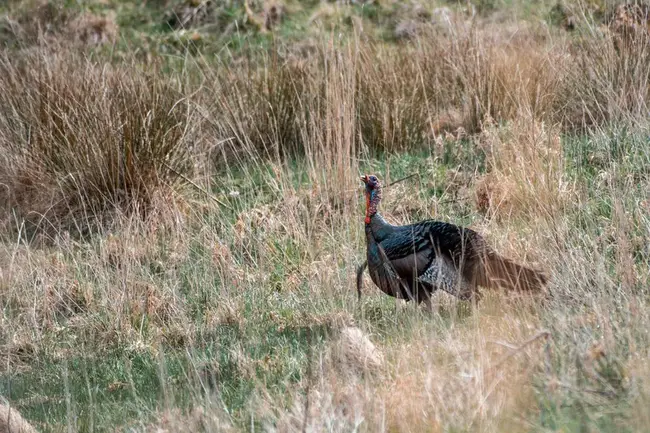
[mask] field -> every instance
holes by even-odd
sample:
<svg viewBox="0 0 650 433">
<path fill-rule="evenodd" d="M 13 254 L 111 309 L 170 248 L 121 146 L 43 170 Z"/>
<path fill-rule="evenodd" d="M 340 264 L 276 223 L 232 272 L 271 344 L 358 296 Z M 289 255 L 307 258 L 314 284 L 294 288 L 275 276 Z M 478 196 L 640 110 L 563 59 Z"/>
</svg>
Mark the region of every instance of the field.
<svg viewBox="0 0 650 433">
<path fill-rule="evenodd" d="M 650 6 L 600 0 L 558 2 L 523 0 L 428 1 L 114 0 L 11 0 L 0 3 L 0 416 L 9 405 L 39 432 L 353 431 L 368 432 L 641 432 L 650 422 Z M 479 230 L 501 254 L 545 271 L 550 278 L 543 294 L 488 291 L 476 306 L 437 292 L 432 311 L 382 295 L 365 273 L 361 300 L 357 299 L 355 271 L 365 259 L 364 202 L 359 174 L 376 173 L 386 185 L 381 212 L 392 223 L 403 224 L 433 217 Z M 17 430 L 0 417 L 0 433 Z"/>
</svg>

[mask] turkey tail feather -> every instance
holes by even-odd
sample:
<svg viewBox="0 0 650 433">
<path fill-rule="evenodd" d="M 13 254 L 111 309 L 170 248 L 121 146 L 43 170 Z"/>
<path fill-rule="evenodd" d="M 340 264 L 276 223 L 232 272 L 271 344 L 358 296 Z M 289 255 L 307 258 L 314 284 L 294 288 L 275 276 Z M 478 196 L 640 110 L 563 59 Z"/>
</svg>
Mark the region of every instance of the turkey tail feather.
<svg viewBox="0 0 650 433">
<path fill-rule="evenodd" d="M 547 276 L 541 272 L 518 264 L 495 253 L 488 254 L 486 266 L 488 286 L 492 288 L 500 286 L 511 290 L 528 291 L 541 291 L 547 282 Z"/>
<path fill-rule="evenodd" d="M 367 266 L 367 261 L 363 261 L 365 262 L 357 268 L 357 273 L 356 277 L 357 289 L 358 301 L 361 301 L 361 288 L 363 280 L 363 273 L 365 269 Z"/>
</svg>

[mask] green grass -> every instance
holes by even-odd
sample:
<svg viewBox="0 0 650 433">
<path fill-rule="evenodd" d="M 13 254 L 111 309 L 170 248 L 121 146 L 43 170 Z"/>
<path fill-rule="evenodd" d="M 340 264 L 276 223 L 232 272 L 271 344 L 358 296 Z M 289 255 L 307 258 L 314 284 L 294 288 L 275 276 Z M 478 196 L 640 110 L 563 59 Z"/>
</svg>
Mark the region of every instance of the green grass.
<svg viewBox="0 0 650 433">
<path fill-rule="evenodd" d="M 150 431 L 164 425 L 168 431 L 302 431 L 305 421 L 315 431 L 501 431 L 634 432 L 647 427 L 650 397 L 649 316 L 650 158 L 647 114 L 647 56 L 622 51 L 612 36 L 590 37 L 588 30 L 599 23 L 579 23 L 583 31 L 567 35 L 549 2 L 479 1 L 473 27 L 466 26 L 466 2 L 426 3 L 426 9 L 449 6 L 458 21 L 448 28 L 436 25 L 410 42 L 395 41 L 394 26 L 417 12 L 398 2 L 375 2 L 363 5 L 287 1 L 287 19 L 266 34 L 247 21 L 241 1 L 224 2 L 211 23 L 184 31 L 170 29 L 163 21 L 173 2 L 89 1 L 64 3 L 67 15 L 113 13 L 120 34 L 114 45 L 68 47 L 68 21 L 54 22 L 53 40 L 38 46 L 33 34 L 16 37 L 0 22 L 0 43 L 8 43 L 2 58 L 0 129 L 0 253 L 0 394 L 42 431 Z M 432 217 L 476 228 L 504 255 L 540 266 L 551 276 L 548 291 L 536 298 L 491 291 L 476 308 L 437 293 L 433 313 L 398 303 L 378 292 L 366 273 L 362 301 L 356 299 L 355 268 L 365 259 L 364 205 L 357 176 L 374 172 L 387 184 L 381 212 L 398 225 Z M 383 356 L 381 366 L 364 365 L 367 347 L 346 342 L 341 331 L 357 326 Z M 30 25 L 34 5 L 16 1 L 0 4 L 0 12 Z M 552 27 L 540 30 L 528 24 L 539 17 Z"/>
<path fill-rule="evenodd" d="M 183 56 L 187 51 L 208 56 L 221 55 L 225 49 L 236 53 L 245 52 L 249 47 L 266 48 L 276 39 L 287 44 L 320 41 L 330 33 L 334 32 L 345 38 L 353 37 L 355 27 L 354 20 L 359 19 L 363 26 L 363 36 L 383 41 L 393 41 L 394 29 L 401 19 L 410 19 L 410 8 L 393 1 L 362 4 L 337 4 L 328 9 L 318 2 L 288 1 L 286 5 L 287 13 L 271 34 L 260 34 L 256 28 L 247 21 L 242 0 L 218 2 L 205 24 L 187 29 L 189 34 L 171 28 L 166 22 L 166 16 L 183 1 L 100 1 L 96 0 L 66 1 L 62 5 L 62 9 L 70 18 L 82 13 L 90 13 L 100 16 L 112 16 L 121 31 L 115 47 L 101 50 L 110 52 L 114 56 L 130 52 L 138 52 L 155 56 Z M 491 1 L 478 2 L 475 6 L 479 14 L 486 15 L 504 10 L 517 11 L 516 17 L 520 19 L 545 19 L 551 9 L 553 2 L 508 1 L 500 2 Z M 13 19 L 27 19 L 34 14 L 36 2 L 24 0 L 0 4 L 0 14 L 5 14 Z M 463 2 L 451 1 L 441 1 L 432 3 L 423 3 L 425 9 L 447 8 L 460 11 L 467 9 Z M 196 31 L 200 36 L 199 40 L 191 40 L 190 34 Z M 65 21 L 55 21 L 53 25 L 67 27 Z M 254 12 L 261 16 L 263 11 L 254 7 Z M 4 39 L 0 31 L 0 43 Z M 319 15 L 324 9 L 328 12 Z"/>
<path fill-rule="evenodd" d="M 224 176 L 215 183 L 215 191 L 235 189 L 249 192 L 230 201 L 235 213 L 223 215 L 213 223 L 186 234 L 190 239 L 186 259 L 170 267 L 169 239 L 160 234 L 153 249 L 134 263 L 129 259 L 102 272 L 119 274 L 124 267 L 155 286 L 174 286 L 190 325 L 196 327 L 190 341 L 164 330 L 170 323 L 162 324 L 163 340 L 152 347 L 147 342 L 162 319 L 137 314 L 129 320 L 141 336 L 134 341 L 111 339 L 108 347 L 102 330 L 90 328 L 81 333 L 68 320 L 85 311 L 84 305 L 69 305 L 54 317 L 54 331 L 45 330 L 35 356 L 19 363 L 24 373 L 5 372 L 0 379 L 0 393 L 10 400 L 30 419 L 53 427 L 73 423 L 75 429 L 104 431 L 115 425 L 146 419 L 165 404 L 188 408 L 197 396 L 205 392 L 215 392 L 233 418 L 245 426 L 251 415 L 246 411 L 257 387 L 261 384 L 274 395 L 281 396 L 305 375 L 308 347 L 317 355 L 330 336 L 335 323 L 314 324 L 314 319 L 344 311 L 376 330 L 381 338 L 390 340 L 395 331 L 406 332 L 404 327 L 420 325 L 405 315 L 395 315 L 395 305 L 386 297 L 373 297 L 357 307 L 353 287 L 342 287 L 333 299 L 313 299 L 304 281 L 289 292 L 284 287 L 285 280 L 309 258 L 308 245 L 299 245 L 289 237 L 267 240 L 274 253 L 267 281 L 263 287 L 234 287 L 213 269 L 211 239 L 200 236 L 203 230 L 215 230 L 236 251 L 231 237 L 236 215 L 264 203 L 277 204 L 283 197 L 266 188 L 265 180 L 271 173 L 262 166 L 254 165 L 247 169 L 231 172 L 228 181 Z M 388 164 L 395 178 L 419 172 L 425 184 L 441 182 L 430 169 L 444 174 L 444 165 L 433 165 L 428 151 L 368 160 L 367 167 L 383 172 Z M 93 249 L 79 243 L 65 251 L 65 260 L 72 268 L 80 284 L 91 286 L 95 292 L 103 291 L 104 275 L 96 275 L 97 268 L 83 263 L 102 253 L 102 238 Z M 217 308 L 224 300 L 233 297 L 241 308 L 242 323 L 216 325 L 207 323 L 206 313 Z M 254 366 L 252 376 L 245 379 L 232 354 L 240 349 Z M 86 320 L 111 328 L 115 319 L 99 310 L 87 316 Z M 232 257 L 239 265 L 262 260 L 254 249 Z M 218 365 L 208 383 L 200 383 L 199 370 L 203 363 Z M 301 161 L 292 161 L 295 188 L 308 186 L 300 172 Z M 351 268 L 343 262 L 336 271 L 346 281 Z M 7 305 L 4 312 L 9 318 L 20 313 L 20 308 Z M 56 353 L 66 353 L 59 359 L 53 358 Z M 165 400 L 170 393 L 172 402 Z"/>
<path fill-rule="evenodd" d="M 315 254 L 296 242 L 289 236 L 264 239 L 272 253 L 270 260 L 254 249 L 232 257 L 241 266 L 248 260 L 260 263 L 270 271 L 264 284 L 234 287 L 213 269 L 211 239 L 200 235 L 205 230 L 214 230 L 236 252 L 232 229 L 237 215 L 262 204 L 278 205 L 284 198 L 265 187 L 270 172 L 262 166 L 254 166 L 233 172 L 215 182 L 215 192 L 236 189 L 249 192 L 230 201 L 236 213 L 227 214 L 205 227 L 194 227 L 187 235 L 190 240 L 186 258 L 171 269 L 169 243 L 163 234 L 142 261 L 127 266 L 155 285 L 174 287 L 189 325 L 196 327 L 194 332 L 165 335 L 163 324 L 163 339 L 152 347 L 148 343 L 157 324 L 144 315 L 131 318 L 142 339 L 116 339 L 107 347 L 92 330 L 81 334 L 67 326 L 75 313 L 55 317 L 55 332 L 45 331 L 36 356 L 21 363 L 20 373 L 4 372 L 0 381 L 0 393 L 11 400 L 27 418 L 57 431 L 71 422 L 74 429 L 102 431 L 155 419 L 157 411 L 165 407 L 191 408 L 198 401 L 216 398 L 239 427 L 260 422 L 252 405 L 262 388 L 281 400 L 305 379 L 309 356 L 318 356 L 332 336 L 336 325 L 314 319 L 343 311 L 374 333 L 379 344 L 400 344 L 398 335 L 408 335 L 411 329 L 434 335 L 472 326 L 472 309 L 443 307 L 433 318 L 414 311 L 395 311 L 395 305 L 386 297 L 369 294 L 358 309 L 351 284 L 342 286 L 328 299 L 311 297 L 307 279 L 291 290 L 284 287 L 289 277 Z M 620 393 L 606 398 L 608 415 L 592 416 L 603 409 L 598 402 L 586 407 L 584 391 L 572 391 L 555 396 L 546 392 L 548 371 L 539 371 L 539 427 L 577 431 L 587 423 L 598 431 L 612 431 L 626 415 L 627 384 Z M 428 151 L 383 156 L 366 161 L 364 171 L 390 172 L 393 180 L 419 172 L 421 185 L 414 178 L 406 181 L 422 201 L 444 200 L 445 171 L 452 169 L 478 171 L 483 163 L 479 153 L 472 162 L 467 157 L 434 159 Z M 596 327 L 567 328 L 564 321 L 557 322 L 558 312 L 572 318 L 586 309 L 579 305 L 540 312 L 540 317 L 554 337 L 554 354 L 549 366 L 551 375 L 564 375 L 580 357 L 579 352 L 564 353 L 564 338 L 577 339 L 580 346 L 604 337 Z M 584 154 L 594 151 L 593 141 L 566 139 L 565 147 L 575 169 L 575 180 L 587 186 L 594 198 L 574 212 L 577 217 L 591 220 L 584 233 L 602 232 L 612 217 L 611 212 L 590 216 L 604 205 L 603 193 L 593 181 L 593 174 L 584 170 Z M 105 277 L 94 277 L 94 268 L 83 266 L 84 258 L 97 254 L 80 244 L 66 251 L 66 260 L 76 267 L 76 277 L 100 291 Z M 239 306 L 241 315 L 238 323 L 210 324 L 206 315 L 227 300 Z M 574 388 L 588 387 L 592 392 L 611 393 L 611 385 L 592 378 L 580 379 L 581 372 L 569 377 Z M 300 169 L 301 161 L 292 161 L 293 188 L 307 187 Z M 456 204 L 443 205 L 441 214 L 457 221 L 464 219 Z M 618 340 L 614 362 L 631 357 L 625 340 Z M 347 262 L 334 269 L 346 282 L 353 270 Z M 636 344 L 650 344 L 641 328 L 632 337 Z M 582 249 L 580 233 L 574 233 L 573 248 Z M 644 192 L 634 188 L 620 198 L 635 197 Z M 248 364 L 244 367 L 234 354 L 243 352 Z M 466 223 L 481 218 L 469 210 Z M 429 216 L 426 211 L 412 214 L 413 220 Z M 54 359 L 53 354 L 65 350 L 71 354 Z M 4 314 L 11 320 L 13 308 L 5 307 Z M 355 255 L 361 260 L 362 245 Z M 632 172 L 640 166 L 627 164 Z M 98 318 L 88 315 L 86 320 L 93 322 Z M 110 315 L 98 322 L 111 322 Z M 646 264 L 648 255 L 638 257 Z M 620 309 L 612 315 L 626 315 Z M 337 248 L 335 242 L 325 249 Z M 610 375 L 622 375 L 617 369 Z M 613 151 L 606 143 L 600 146 Z"/>
</svg>

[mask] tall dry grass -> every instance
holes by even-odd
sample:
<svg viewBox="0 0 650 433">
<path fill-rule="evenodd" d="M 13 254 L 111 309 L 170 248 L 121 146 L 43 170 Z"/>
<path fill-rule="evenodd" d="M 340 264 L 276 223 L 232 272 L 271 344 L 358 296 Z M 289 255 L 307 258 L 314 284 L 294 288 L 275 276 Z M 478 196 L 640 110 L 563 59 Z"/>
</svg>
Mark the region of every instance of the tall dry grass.
<svg viewBox="0 0 650 433">
<path fill-rule="evenodd" d="M 647 30 L 648 10 L 641 4 L 631 3 L 618 5 L 611 13 L 607 25 L 599 25 L 587 20 L 580 30 L 577 40 L 570 48 L 571 62 L 565 67 L 567 78 L 564 85 L 560 91 L 566 95 L 561 106 L 566 117 L 563 119 L 567 128 L 575 128 L 596 127 L 608 123 L 644 121 L 647 111 L 648 89 L 648 51 L 649 35 Z"/>
<path fill-rule="evenodd" d="M 542 27 L 503 25 L 457 17 L 443 26 L 432 27 L 417 40 L 398 47 L 374 44 L 357 37 L 346 45 L 333 42 L 302 58 L 262 53 L 250 61 L 223 63 L 216 70 L 201 61 L 185 71 L 162 78 L 157 72 L 145 73 L 136 66 L 101 66 L 65 53 L 38 52 L 3 59 L 4 130 L 6 203 L 41 229 L 49 225 L 55 232 L 60 225 L 81 233 L 99 225 L 105 208 L 148 213 L 157 193 L 164 202 L 182 179 L 175 171 L 195 176 L 189 168 L 205 168 L 241 157 L 278 161 L 306 155 L 312 164 L 311 181 L 321 184 L 336 182 L 333 190 L 345 191 L 357 168 L 356 158 L 377 150 L 389 152 L 415 148 L 434 148 L 444 134 L 477 133 L 493 122 L 500 124 L 525 119 L 550 126 L 560 124 L 566 133 L 598 127 L 613 122 L 634 122 L 644 114 L 646 86 L 643 33 L 631 37 L 616 28 L 599 35 L 586 35 L 573 42 Z M 596 27 L 586 27 L 587 32 L 597 33 Z"/>
<path fill-rule="evenodd" d="M 15 232 L 5 231 L 0 257 L 0 299 L 3 309 L 0 344 L 3 367 L 11 371 L 33 369 L 38 359 L 65 360 L 89 351 L 105 356 L 117 347 L 129 354 L 148 354 L 162 360 L 170 351 L 186 352 L 190 367 L 173 386 L 161 379 L 158 426 L 177 432 L 189 427 L 244 429 L 250 421 L 276 431 L 360 429 L 367 431 L 529 431 L 585 425 L 594 428 L 643 426 L 650 376 L 647 367 L 647 231 L 650 209 L 640 204 L 648 183 L 642 111 L 645 88 L 643 57 L 615 48 L 613 32 L 579 43 L 541 29 L 496 27 L 492 23 L 458 21 L 444 29 L 437 28 L 399 49 L 369 44 L 361 38 L 348 45 L 331 42 L 305 58 L 262 57 L 262 63 L 242 62 L 210 68 L 198 61 L 180 75 L 144 72 L 134 65 L 115 67 L 48 52 L 3 60 L 0 79 L 3 206 L 20 218 L 57 233 L 70 226 L 83 233 L 109 226 L 114 233 L 89 240 L 56 236 L 48 248 L 37 248 Z M 417 215 L 464 221 L 485 233 L 497 249 L 518 260 L 542 265 L 552 278 L 542 300 L 492 293 L 474 310 L 440 296 L 435 314 L 394 306 L 368 284 L 361 305 L 353 297 L 353 271 L 364 251 L 357 171 L 381 168 L 385 153 L 428 148 L 418 187 L 415 182 L 387 188 L 382 210 L 393 222 L 407 223 Z M 456 204 L 421 192 L 440 190 L 440 172 L 448 173 L 440 143 L 457 152 L 471 139 L 471 160 L 453 161 L 461 182 Z M 223 410 L 234 377 L 254 387 L 238 411 Z M 297 349 L 273 339 L 262 356 L 253 341 L 266 341 L 274 331 L 299 341 L 305 328 L 318 335 Z M 149 230 L 148 224 L 165 220 L 172 208 L 186 219 L 171 230 Z M 189 406 L 204 407 L 183 415 L 170 397 L 179 387 L 189 391 Z M 362 330 L 361 344 L 341 343 L 339 329 L 355 325 Z M 215 359 L 203 360 L 200 350 L 215 344 Z M 219 331 L 234 330 L 235 342 L 227 346 Z M 137 215 L 112 225 L 105 221 L 128 214 Z M 136 422 L 147 429 L 149 413 Z M 620 135 L 613 122 L 632 132 Z M 193 205 L 179 208 L 177 196 Z M 340 363 L 341 347 L 351 350 Z M 578 138 L 563 135 L 583 131 Z"/>
<path fill-rule="evenodd" d="M 175 201 L 174 188 L 182 180 L 176 172 L 187 173 L 192 164 L 188 158 L 193 145 L 194 111 L 179 82 L 130 67 L 103 65 L 68 54 L 38 51 L 18 58 L 5 54 L 1 62 L 2 111 L 0 115 L 3 158 L 0 177 L 4 186 L 2 193 L 3 210 L 8 217 L 2 219 L 4 225 L 28 223 L 30 229 L 53 236 L 64 230 L 77 235 L 109 229 L 115 217 L 138 214 L 144 217 L 168 208 L 167 204 Z"/>
</svg>

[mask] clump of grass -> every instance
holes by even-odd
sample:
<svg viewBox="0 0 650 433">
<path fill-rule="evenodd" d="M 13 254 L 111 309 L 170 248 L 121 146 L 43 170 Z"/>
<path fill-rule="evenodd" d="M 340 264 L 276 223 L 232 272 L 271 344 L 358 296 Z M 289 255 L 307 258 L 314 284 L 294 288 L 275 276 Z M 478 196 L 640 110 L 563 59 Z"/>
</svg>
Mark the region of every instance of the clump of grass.
<svg viewBox="0 0 650 433">
<path fill-rule="evenodd" d="M 74 13 L 69 9 L 63 7 L 63 5 L 50 2 L 44 2 L 40 0 L 35 0 L 18 4 L 14 4 L 12 9 L 12 14 L 2 18 L 2 26 L 4 31 L 0 41 L 3 45 L 14 46 L 26 45 L 28 46 L 51 40 L 54 36 L 63 32 L 67 25 L 73 18 Z"/>
<path fill-rule="evenodd" d="M 570 191 L 564 176 L 565 171 L 559 129 L 536 121 L 532 118 L 521 117 L 502 127 L 491 124 L 485 128 L 479 139 L 487 155 L 488 173 L 479 180 L 476 191 L 477 208 L 492 218 L 507 219 L 518 217 L 543 215 L 547 217 L 558 214 L 570 196 Z"/>
<path fill-rule="evenodd" d="M 185 172 L 189 165 L 187 156 L 192 144 L 192 109 L 179 84 L 143 72 L 134 67 L 100 67 L 92 62 L 64 54 L 38 52 L 17 60 L 4 56 L 0 62 L 2 98 L 0 121 L 3 130 L 0 142 L 4 158 L 0 167 L 0 177 L 5 187 L 0 194 L 5 212 L 12 210 L 34 228 L 52 234 L 64 229 L 74 234 L 84 234 L 109 227 L 116 216 L 138 215 L 147 218 L 174 201 L 173 192 L 181 180 L 176 172 Z"/>
<path fill-rule="evenodd" d="M 445 26 L 429 26 L 417 40 L 404 46 L 362 50 L 362 62 L 359 71 L 359 121 L 364 140 L 374 148 L 393 150 L 427 146 L 440 132 L 455 132 L 459 127 L 470 134 L 480 131 L 487 119 L 494 119 L 498 122 L 513 120 L 526 113 L 537 119 L 551 119 L 558 96 L 557 89 L 562 77 L 556 70 L 564 60 L 560 46 L 554 47 L 546 41 L 542 29 L 521 24 L 510 24 L 497 30 L 491 25 L 454 16 Z"/>
<path fill-rule="evenodd" d="M 313 94 L 312 78 L 308 69 L 299 64 L 285 62 L 276 55 L 268 56 L 261 54 L 266 68 L 261 69 L 254 63 L 245 65 L 241 68 L 227 69 L 224 75 L 208 71 L 208 76 L 212 77 L 216 85 L 211 91 L 216 102 L 210 105 L 216 109 L 214 119 L 218 133 L 235 141 L 229 145 L 239 154 L 250 154 L 257 153 L 262 156 L 274 158 L 294 155 L 303 153 L 304 145 L 300 140 L 299 124 L 305 116 L 305 100 Z"/>
<path fill-rule="evenodd" d="M 370 41 L 359 35 L 344 44 L 332 40 L 315 46 L 311 54 L 299 58 L 279 42 L 272 53 L 256 53 L 258 61 L 241 61 L 236 69 L 227 65 L 219 71 L 204 71 L 212 85 L 210 90 L 212 121 L 218 134 L 238 152 L 257 152 L 269 156 L 302 155 L 337 144 L 333 140 L 319 141 L 313 136 L 318 130 L 331 131 L 328 109 L 340 102 L 331 100 L 333 74 L 341 70 L 347 101 L 345 119 L 349 124 L 348 139 L 356 150 L 391 151 L 430 146 L 441 131 L 461 128 L 470 133 L 479 131 L 489 117 L 499 122 L 511 120 L 528 113 L 536 119 L 552 119 L 559 94 L 557 89 L 562 77 L 557 68 L 565 61 L 562 44 L 552 45 L 538 27 L 511 25 L 504 29 L 455 17 L 442 27 L 438 24 L 429 26 L 419 39 L 397 47 Z"/>
<path fill-rule="evenodd" d="M 603 26 L 588 20 L 580 30 L 580 36 L 571 48 L 571 61 L 565 64 L 566 77 L 559 91 L 565 95 L 561 104 L 560 118 L 568 130 L 580 130 L 597 128 L 612 123 L 627 123 L 645 119 L 647 112 L 647 104 L 650 80 L 648 47 L 650 39 L 646 24 L 647 16 L 635 14 L 637 8 L 641 9 L 640 5 L 619 5 L 617 12 L 609 21 L 608 26 Z"/>
</svg>

